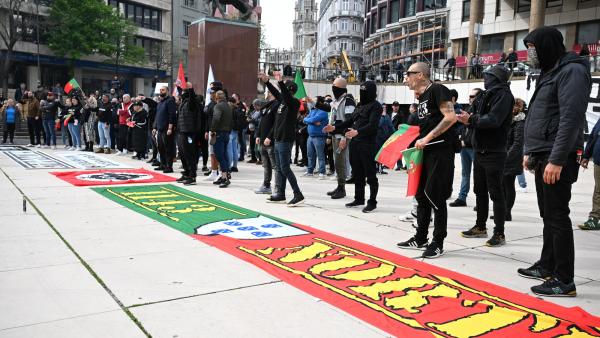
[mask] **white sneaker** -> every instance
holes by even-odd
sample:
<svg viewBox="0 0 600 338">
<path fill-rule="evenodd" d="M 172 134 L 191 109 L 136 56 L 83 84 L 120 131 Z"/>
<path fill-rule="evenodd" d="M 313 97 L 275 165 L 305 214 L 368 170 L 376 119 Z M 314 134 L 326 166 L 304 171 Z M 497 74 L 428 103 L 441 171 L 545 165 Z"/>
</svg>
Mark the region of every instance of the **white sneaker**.
<svg viewBox="0 0 600 338">
<path fill-rule="evenodd" d="M 78 149 L 77 147 L 77 151 L 83 151 L 86 149 L 82 146 L 81 145 Z"/>
<path fill-rule="evenodd" d="M 213 182 L 219 178 L 221 176 L 216 173 L 217 172 L 212 172 L 210 175 L 204 178 L 204 181 L 208 181 Z"/>
<path fill-rule="evenodd" d="M 115 154 L 116 156 L 120 156 L 121 152 L 119 150 L 115 150 Z"/>
<path fill-rule="evenodd" d="M 318 173 L 318 179 L 321 180 L 325 180 L 326 178 L 326 176 L 325 175 L 320 173 L 319 175 Z"/>
<path fill-rule="evenodd" d="M 55 146 L 54 144 L 51 148 L 52 150 L 56 150 L 57 148 L 56 144 Z"/>
<path fill-rule="evenodd" d="M 43 145 L 39 144 L 35 147 L 40 148 L 42 148 L 42 146 Z"/>
<path fill-rule="evenodd" d="M 30 143 L 26 145 L 28 146 L 26 147 L 34 147 L 34 145 Z"/>
<path fill-rule="evenodd" d="M 124 150 L 123 153 L 123 155 L 127 155 L 128 154 L 128 150 Z"/>
<path fill-rule="evenodd" d="M 311 177 L 315 175 L 313 173 L 305 172 L 301 175 L 307 177 Z"/>
<path fill-rule="evenodd" d="M 528 192 L 527 187 L 520 187 L 519 186 L 518 191 L 522 193 L 526 193 Z"/>
</svg>

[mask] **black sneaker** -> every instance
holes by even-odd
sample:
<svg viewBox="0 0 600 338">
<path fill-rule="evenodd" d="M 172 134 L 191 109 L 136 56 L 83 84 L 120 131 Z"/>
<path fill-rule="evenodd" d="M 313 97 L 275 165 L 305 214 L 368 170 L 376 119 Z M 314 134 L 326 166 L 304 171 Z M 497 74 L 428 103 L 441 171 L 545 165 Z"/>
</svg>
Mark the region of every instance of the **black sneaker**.
<svg viewBox="0 0 600 338">
<path fill-rule="evenodd" d="M 187 186 L 188 185 L 194 185 L 196 184 L 196 180 L 197 179 L 189 177 L 191 178 L 188 178 L 182 183 Z"/>
<path fill-rule="evenodd" d="M 429 243 L 428 244 L 428 239 L 424 241 L 426 242 L 420 243 L 418 242 L 415 237 L 413 237 L 406 241 L 397 243 L 397 247 L 404 249 L 425 250 Z"/>
<path fill-rule="evenodd" d="M 519 268 L 517 271 L 519 276 L 526 278 L 533 279 L 542 280 L 540 281 L 545 281 L 551 278 L 552 277 L 552 273 L 539 265 L 540 264 L 536 263 L 535 264 L 528 268 Z"/>
<path fill-rule="evenodd" d="M 293 207 L 298 206 L 298 205 L 303 203 L 304 201 L 304 196 L 301 194 L 297 194 L 299 195 L 295 195 L 293 199 L 288 202 L 287 205 L 289 207 Z"/>
<path fill-rule="evenodd" d="M 158 161 L 153 161 L 151 165 L 154 167 L 158 167 L 162 164 Z"/>
<path fill-rule="evenodd" d="M 360 202 L 355 200 L 351 202 L 344 205 L 348 208 L 353 208 L 351 207 L 361 206 L 365 204 L 365 202 Z"/>
<path fill-rule="evenodd" d="M 369 213 L 376 209 L 376 204 L 368 203 L 367 204 L 362 210 L 363 213 Z"/>
<path fill-rule="evenodd" d="M 434 241 L 432 241 L 426 248 L 424 254 L 423 252 L 422 258 L 426 258 L 431 259 L 436 258 L 442 256 L 444 252 L 443 249 L 442 245 L 441 245 Z"/>
<path fill-rule="evenodd" d="M 271 195 L 268 199 L 267 197 L 267 202 L 272 203 L 285 203 L 286 201 L 286 200 L 285 196 L 279 196 Z"/>
<path fill-rule="evenodd" d="M 181 183 L 187 180 L 189 178 L 185 175 L 182 175 L 181 177 L 176 180 L 176 182 Z"/>
<path fill-rule="evenodd" d="M 239 171 L 237 167 L 232 167 L 230 168 L 231 172 L 238 172 Z"/>
<path fill-rule="evenodd" d="M 330 196 L 334 195 L 339 189 L 341 187 L 337 186 L 334 190 L 327 192 L 327 195 Z"/>
<path fill-rule="evenodd" d="M 340 199 L 346 197 L 346 193 L 345 188 L 341 187 L 343 188 L 338 188 L 338 190 L 333 194 L 331 196 L 332 199 Z"/>
<path fill-rule="evenodd" d="M 214 186 L 215 185 L 219 185 L 225 181 L 226 180 L 222 177 L 219 177 L 217 180 L 213 181 Z"/>
<path fill-rule="evenodd" d="M 463 207 L 467 206 L 466 201 L 457 198 L 456 200 L 450 203 L 449 204 L 450 207 Z"/>
<path fill-rule="evenodd" d="M 352 178 L 347 179 L 345 183 L 348 184 L 354 184 L 355 182 L 354 177 L 350 177 Z"/>
<path fill-rule="evenodd" d="M 469 238 L 486 238 L 488 237 L 486 229 L 482 229 L 477 226 L 473 226 L 470 230 L 461 232 L 462 237 Z"/>
<path fill-rule="evenodd" d="M 227 188 L 230 184 L 231 183 L 229 179 L 225 179 L 219 184 L 219 188 Z"/>
<path fill-rule="evenodd" d="M 170 166 L 169 168 L 165 168 L 163 171 L 163 173 L 172 173 L 174 172 L 172 168 Z"/>
<path fill-rule="evenodd" d="M 531 291 L 536 295 L 552 297 L 575 297 L 577 294 L 575 285 L 573 281 L 567 284 L 554 277 L 545 281 L 540 285 L 538 285 L 531 287 Z"/>
<path fill-rule="evenodd" d="M 486 246 L 492 247 L 496 247 L 501 246 L 506 244 L 505 235 L 501 234 L 495 234 L 486 242 Z"/>
<path fill-rule="evenodd" d="M 207 167 L 205 166 L 203 166 L 201 170 L 203 172 L 208 172 L 211 170 Z"/>
<path fill-rule="evenodd" d="M 158 165 L 160 166 L 158 166 L 155 168 L 153 169 L 156 171 L 161 171 L 165 170 L 165 167 Z"/>
</svg>

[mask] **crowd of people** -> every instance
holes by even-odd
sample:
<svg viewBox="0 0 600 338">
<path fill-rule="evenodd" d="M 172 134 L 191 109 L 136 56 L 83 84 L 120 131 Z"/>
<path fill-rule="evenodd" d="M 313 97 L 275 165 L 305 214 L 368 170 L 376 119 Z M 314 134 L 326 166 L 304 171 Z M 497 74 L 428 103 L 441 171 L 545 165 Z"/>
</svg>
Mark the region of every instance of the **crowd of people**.
<svg viewBox="0 0 600 338">
<path fill-rule="evenodd" d="M 20 111 L 31 126 L 29 146 L 56 148 L 56 132 L 60 130 L 65 149 L 125 156 L 131 154 L 134 159 L 145 160 L 163 173 L 174 173 L 173 162 L 180 158 L 183 171 L 177 181 L 185 185 L 196 184 L 198 171 L 220 188 L 228 188 L 241 160 L 262 165 L 264 175 L 254 193 L 268 195 L 267 202 L 284 203 L 291 207 L 301 204 L 305 198 L 291 164 L 306 168 L 303 176 L 335 177 L 336 187 L 326 193 L 332 200 L 345 198 L 348 184 L 354 185 L 354 195 L 346 208 L 361 207 L 365 214 L 376 210 L 380 176 L 386 169 L 404 170 L 407 164 L 399 160 L 395 168 L 386 168 L 374 161 L 377 152 L 392 133 L 403 124 L 419 126 L 419 135 L 412 145 L 423 152 L 422 173 L 411 211 L 402 219 L 415 221 L 415 235 L 397 244 L 399 248 L 423 250 L 423 258 L 436 258 L 444 253 L 448 217 L 447 200 L 451 197 L 455 167 L 455 154 L 460 154 L 462 177 L 459 194 L 449 207 L 465 207 L 473 173 L 473 188 L 476 198 L 474 226 L 460 233 L 465 238 L 488 238 L 487 221 L 492 218 L 494 226 L 486 245 L 493 247 L 505 245 L 515 199 L 515 180 L 524 185 L 524 169 L 534 172 L 539 211 L 544 224 L 541 259 L 532 266 L 518 271 L 521 276 L 544 281 L 531 289 L 537 294 L 549 296 L 574 296 L 574 247 L 569 208 L 572 184 L 576 181 L 579 166 L 587 167 L 590 159 L 594 158 L 594 177 L 600 182 L 600 148 L 596 146 L 600 124 L 594 128 L 593 136 L 584 151 L 583 135 L 587 100 L 592 86 L 586 60 L 565 51 L 561 34 L 557 29 L 544 27 L 531 32 L 524 40 L 531 62 L 542 70 L 528 108 L 522 99 L 513 97 L 509 81 L 511 70 L 504 65 L 497 65 L 482 72 L 485 87 L 471 90 L 467 110 L 457 103 L 459 93 L 431 80 L 431 70 L 426 63 L 413 63 L 403 75 L 404 82 L 415 94 L 416 101 L 407 112 L 401 111 L 398 101 L 388 105 L 377 102 L 377 85 L 373 80 L 361 83 L 358 99 L 348 93 L 346 80 L 340 76 L 332 82 L 331 95 L 298 99 L 294 96 L 298 89 L 296 83 L 279 72 L 273 73 L 275 81 L 262 72 L 257 79 L 266 87 L 265 96 L 246 105 L 235 92 L 231 96 L 222 81 L 211 82 L 208 99 L 196 94 L 192 83 L 180 84 L 174 97 L 165 85 L 156 97 L 101 94 L 93 93 L 87 96 L 77 89 L 61 101 L 50 91 L 42 102 L 26 91 L 19 103 L 11 99 L 1 108 L 8 124 L 13 123 Z M 596 185 L 590 219 L 579 227 L 586 230 L 600 230 L 600 184 Z M 44 132 L 36 132 L 36 124 L 42 124 Z M 286 193 L 288 182 L 292 192 L 291 199 Z M 429 240 L 429 226 L 432 221 L 433 233 Z M 490 200 L 493 213 L 490 218 Z"/>
</svg>

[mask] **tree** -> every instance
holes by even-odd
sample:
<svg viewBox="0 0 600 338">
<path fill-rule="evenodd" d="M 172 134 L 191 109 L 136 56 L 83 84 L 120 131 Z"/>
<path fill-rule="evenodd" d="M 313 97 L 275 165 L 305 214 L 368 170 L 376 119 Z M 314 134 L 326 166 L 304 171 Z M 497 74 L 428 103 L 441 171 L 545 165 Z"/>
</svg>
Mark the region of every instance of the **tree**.
<svg viewBox="0 0 600 338">
<path fill-rule="evenodd" d="M 2 79 L 2 92 L 4 97 L 8 97 L 8 76 L 11 65 L 11 61 L 14 48 L 17 42 L 21 40 L 25 31 L 20 14 L 22 8 L 26 0 L 0 0 L 0 40 L 3 44 L 2 49 L 5 49 L 0 75 Z"/>
<path fill-rule="evenodd" d="M 112 49 L 107 51 L 111 53 L 110 57 L 107 61 L 115 65 L 115 75 L 119 75 L 119 66 L 124 63 L 134 64 L 141 63 L 145 60 L 146 57 L 144 48 L 135 44 L 134 35 L 137 29 L 130 20 L 121 20 L 120 25 L 122 26 L 119 31 L 123 32 L 121 36 L 117 37 Z"/>
<path fill-rule="evenodd" d="M 120 13 L 107 4 L 102 0 L 54 0 L 50 12 L 50 24 L 53 31 L 49 38 L 49 47 L 56 55 L 67 59 L 69 71 L 69 76 L 73 77 L 75 61 L 85 56 L 94 54 L 101 55 L 114 59 L 117 63 L 123 61 L 142 61 L 138 47 L 133 44 L 135 29 L 130 21 L 122 17 Z"/>
<path fill-rule="evenodd" d="M 169 44 L 163 43 L 157 43 L 152 46 L 150 55 L 149 56 L 149 62 L 152 64 L 155 71 L 155 79 L 159 78 L 160 71 L 169 69 L 172 65 L 172 61 L 171 50 Z"/>
</svg>

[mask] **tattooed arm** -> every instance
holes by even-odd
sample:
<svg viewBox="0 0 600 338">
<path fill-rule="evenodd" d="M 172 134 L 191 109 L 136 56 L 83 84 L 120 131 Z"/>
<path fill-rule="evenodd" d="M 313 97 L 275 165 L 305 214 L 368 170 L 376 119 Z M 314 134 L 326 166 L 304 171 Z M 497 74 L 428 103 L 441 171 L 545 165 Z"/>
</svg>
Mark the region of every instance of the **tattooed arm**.
<svg viewBox="0 0 600 338">
<path fill-rule="evenodd" d="M 423 138 L 418 140 L 415 144 L 417 149 L 422 149 L 432 140 L 436 138 L 448 130 L 457 120 L 453 105 L 451 101 L 441 102 L 440 109 L 441 113 L 443 114 L 443 118 L 433 130 L 427 135 Z"/>
</svg>

